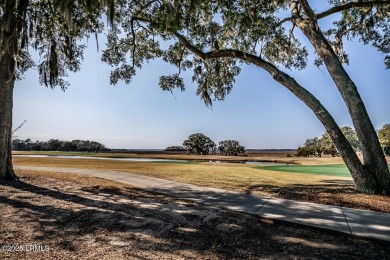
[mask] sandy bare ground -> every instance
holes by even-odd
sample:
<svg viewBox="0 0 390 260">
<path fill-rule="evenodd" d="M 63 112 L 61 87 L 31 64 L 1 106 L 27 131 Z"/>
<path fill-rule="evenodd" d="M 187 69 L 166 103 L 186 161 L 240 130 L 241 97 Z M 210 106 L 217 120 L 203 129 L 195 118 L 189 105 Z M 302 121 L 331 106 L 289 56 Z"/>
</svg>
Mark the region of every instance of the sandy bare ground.
<svg viewBox="0 0 390 260">
<path fill-rule="evenodd" d="M 263 220 L 253 216 L 215 209 L 165 196 L 151 193 L 111 181 L 95 178 L 59 173 L 34 173 L 19 170 L 20 182 L 0 182 L 0 200 L 1 204 L 0 231 L 0 259 L 282 259 L 308 258 L 313 259 L 387 259 L 390 254 L 390 244 L 366 240 L 304 227 Z"/>
</svg>

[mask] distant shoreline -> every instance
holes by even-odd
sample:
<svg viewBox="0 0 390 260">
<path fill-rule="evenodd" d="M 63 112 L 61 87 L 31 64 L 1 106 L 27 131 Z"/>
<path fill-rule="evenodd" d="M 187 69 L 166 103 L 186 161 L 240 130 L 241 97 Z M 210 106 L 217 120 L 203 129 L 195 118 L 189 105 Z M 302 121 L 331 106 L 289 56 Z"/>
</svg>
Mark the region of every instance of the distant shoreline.
<svg viewBox="0 0 390 260">
<path fill-rule="evenodd" d="M 165 151 L 161 149 L 113 149 L 113 150 L 101 152 L 72 152 L 50 151 L 14 151 L 12 155 L 46 155 L 55 157 L 56 156 L 82 156 L 95 157 L 118 158 L 142 158 L 184 160 L 191 160 L 231 162 L 273 162 L 290 163 L 294 164 L 296 159 L 294 156 L 296 151 L 292 149 L 248 149 L 244 155 L 240 156 L 223 156 L 217 153 L 218 154 L 201 155 L 189 154 L 185 151 Z"/>
<path fill-rule="evenodd" d="M 147 151 L 156 152 L 161 152 L 165 150 L 166 149 L 110 149 L 112 153 L 113 152 L 132 152 L 136 151 L 149 152 Z M 254 152 L 258 151 L 259 152 L 279 152 L 288 151 L 293 152 L 297 150 L 298 149 L 290 149 L 292 148 L 284 149 L 261 149 L 249 148 L 251 149 L 246 149 L 247 152 Z"/>
</svg>

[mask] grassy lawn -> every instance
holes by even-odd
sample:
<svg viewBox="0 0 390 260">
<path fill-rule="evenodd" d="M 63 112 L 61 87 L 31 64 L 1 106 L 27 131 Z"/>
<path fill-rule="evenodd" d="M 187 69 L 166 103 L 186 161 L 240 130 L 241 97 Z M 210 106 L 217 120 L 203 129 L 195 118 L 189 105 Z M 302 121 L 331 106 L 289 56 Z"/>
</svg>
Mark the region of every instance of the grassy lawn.
<svg viewBox="0 0 390 260">
<path fill-rule="evenodd" d="M 82 159 L 44 158 L 24 158 L 18 157 L 14 159 L 15 165 L 45 166 L 60 167 L 115 170 L 140 174 L 200 185 L 211 186 L 233 190 L 247 191 L 260 184 L 278 186 L 283 186 L 293 184 L 320 184 L 324 181 L 330 178 L 327 176 L 314 176 L 308 179 L 306 174 L 296 174 L 292 175 L 287 172 L 272 171 L 273 170 L 252 165 L 229 163 L 179 162 L 151 162 L 129 161 L 121 161 Z M 348 182 L 351 178 L 340 178 Z"/>
<path fill-rule="evenodd" d="M 310 165 L 312 166 L 304 165 L 281 166 L 264 166 L 256 167 L 257 169 L 274 171 L 290 173 L 306 174 L 319 175 L 333 176 L 342 177 L 351 177 L 351 175 L 346 166 L 342 164 L 338 164 L 334 165 Z M 390 164 L 389 167 L 390 169 Z"/>
<path fill-rule="evenodd" d="M 139 174 L 198 185 L 256 194 L 267 196 L 289 199 L 372 210 L 390 213 L 390 197 L 381 195 L 370 195 L 362 194 L 354 190 L 353 182 L 351 177 L 342 177 L 342 173 L 346 174 L 344 166 L 340 165 L 316 166 L 278 166 L 262 167 L 250 165 L 229 163 L 179 163 L 157 162 L 115 161 L 104 160 L 82 159 L 36 158 L 30 158 L 14 157 L 14 166 L 41 166 L 92 169 L 112 170 Z M 314 168 L 316 174 L 308 174 L 308 170 L 312 172 Z"/>
<path fill-rule="evenodd" d="M 330 176 L 345 177 L 351 177 L 351 176 L 346 166 L 344 165 L 336 164 L 338 165 L 318 165 L 308 166 L 304 165 L 282 166 L 273 166 L 255 167 L 258 169 L 274 171 L 282 172 L 295 173 L 303 174 L 322 175 Z"/>
</svg>

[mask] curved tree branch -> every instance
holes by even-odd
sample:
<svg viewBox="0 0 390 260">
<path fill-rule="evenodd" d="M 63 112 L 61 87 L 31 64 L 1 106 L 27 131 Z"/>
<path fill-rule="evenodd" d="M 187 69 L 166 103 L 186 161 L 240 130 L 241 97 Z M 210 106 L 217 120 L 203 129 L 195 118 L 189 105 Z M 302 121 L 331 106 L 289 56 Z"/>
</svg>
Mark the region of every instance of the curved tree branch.
<svg viewBox="0 0 390 260">
<path fill-rule="evenodd" d="M 316 19 L 318 20 L 326 17 L 339 12 L 349 9 L 354 8 L 371 7 L 379 5 L 390 5 L 390 3 L 388 0 L 386 1 L 379 1 L 359 2 L 351 2 L 346 4 L 333 7 L 325 11 L 318 14 L 316 14 Z"/>
<path fill-rule="evenodd" d="M 299 3 L 300 5 L 303 9 L 305 13 L 308 17 L 308 18 L 311 23 L 315 23 L 317 19 L 315 14 L 313 10 L 310 6 L 307 0 L 299 0 Z"/>
<path fill-rule="evenodd" d="M 356 172 L 365 172 L 361 162 L 355 153 L 352 147 L 340 129 L 332 116 L 316 97 L 298 83 L 296 80 L 277 68 L 277 67 L 257 56 L 237 50 L 229 49 L 219 50 L 215 50 L 208 52 L 203 52 L 190 43 L 185 37 L 175 31 L 174 34 L 184 46 L 193 53 L 202 59 L 222 58 L 223 57 L 236 58 L 255 65 L 265 70 L 273 77 L 273 79 L 282 85 L 309 107 L 324 126 L 327 132 L 328 132 L 349 169 L 355 182 L 356 187 L 360 189 L 363 187 L 374 187 L 371 185 L 374 185 L 368 175 L 358 176 Z"/>
<path fill-rule="evenodd" d="M 277 23 L 276 27 L 280 27 L 279 26 L 286 22 L 291 22 L 292 20 L 292 18 L 291 17 L 287 17 L 279 21 L 279 23 Z"/>
<path fill-rule="evenodd" d="M 239 50 L 232 49 L 212 50 L 214 51 L 205 52 L 201 50 L 194 45 L 183 35 L 176 31 L 169 32 L 178 39 L 182 45 L 195 55 L 204 60 L 216 58 L 235 58 L 245 62 L 250 63 L 263 69 L 269 73 L 273 78 L 276 81 L 282 85 L 309 107 L 324 126 L 335 144 L 353 177 L 357 189 L 361 190 L 368 186 L 371 190 L 374 186 L 374 184 L 368 175 L 361 176 L 357 173 L 364 173 L 365 171 L 363 166 L 350 144 L 340 129 L 332 116 L 316 97 L 292 78 L 292 77 L 280 70 L 275 66 L 259 57 Z M 149 20 L 142 18 L 132 18 L 145 22 L 150 22 Z"/>
</svg>

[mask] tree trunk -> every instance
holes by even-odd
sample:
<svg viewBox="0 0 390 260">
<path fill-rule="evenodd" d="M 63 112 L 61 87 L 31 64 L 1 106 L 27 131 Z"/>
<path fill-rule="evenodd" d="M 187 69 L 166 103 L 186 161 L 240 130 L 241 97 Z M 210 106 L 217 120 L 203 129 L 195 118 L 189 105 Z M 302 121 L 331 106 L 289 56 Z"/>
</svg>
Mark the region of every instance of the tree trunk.
<svg viewBox="0 0 390 260">
<path fill-rule="evenodd" d="M 16 180 L 17 178 L 13 170 L 11 145 L 12 135 L 12 119 L 13 97 L 13 89 L 15 80 L 16 64 L 15 59 L 18 53 L 18 41 L 23 27 L 27 7 L 29 3 L 29 0 L 20 1 L 10 0 L 3 4 L 3 13 L 1 18 L 0 35 L 0 134 L 0 180 Z"/>
<path fill-rule="evenodd" d="M 376 181 L 372 178 L 360 161 L 352 147 L 329 112 L 327 110 L 315 96 L 308 91 L 295 81 L 295 80 L 285 73 L 281 71 L 274 66 L 264 61 L 259 62 L 259 58 L 255 58 L 257 61 L 251 61 L 255 64 L 269 72 L 275 80 L 284 86 L 308 106 L 324 126 L 331 138 L 335 146 L 339 151 L 347 167 L 350 172 L 355 184 L 355 188 L 359 191 L 370 194 L 375 193 L 377 185 Z M 248 55 L 245 60 L 248 61 Z"/>
<path fill-rule="evenodd" d="M 188 49 L 203 59 L 226 57 L 236 58 L 255 65 L 265 70 L 278 82 L 285 87 L 302 101 L 310 108 L 325 127 L 335 145 L 343 159 L 354 180 L 356 189 L 365 193 L 377 193 L 377 182 L 375 178 L 372 178 L 372 174 L 363 166 L 350 144 L 331 115 L 315 96 L 308 91 L 299 84 L 291 77 L 270 63 L 257 56 L 236 50 L 220 50 L 207 53 L 202 52 L 191 45 L 179 35 L 177 34 L 182 43 L 188 47 Z"/>
<path fill-rule="evenodd" d="M 364 186 L 359 188 L 362 192 L 381 194 L 390 194 L 390 175 L 386 160 L 378 139 L 377 134 L 372 124 L 363 102 L 359 94 L 356 86 L 347 73 L 333 50 L 319 28 L 316 22 L 306 22 L 298 22 L 297 25 L 311 42 L 318 54 L 323 60 L 347 107 L 356 131 L 358 138 L 361 143 L 365 171 L 367 172 L 366 177 L 372 178 L 370 182 L 376 183 L 374 189 Z M 360 178 L 360 174 L 356 177 Z"/>
<path fill-rule="evenodd" d="M 16 176 L 13 170 L 11 149 L 12 129 L 12 118 L 13 96 L 14 76 L 13 74 L 15 70 L 14 60 L 12 56 L 6 55 L 9 57 L 3 56 L 0 60 L 0 133 L 1 131 L 0 140 L 0 180 L 15 180 Z"/>
</svg>

